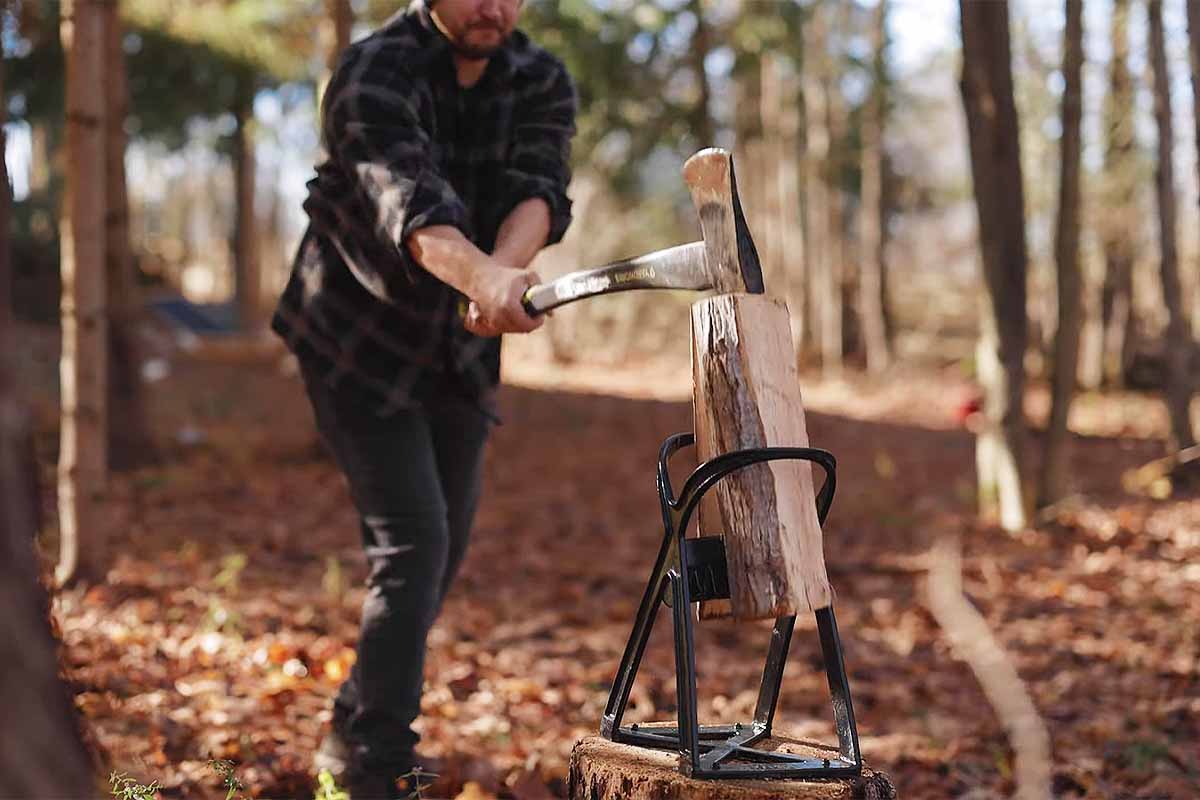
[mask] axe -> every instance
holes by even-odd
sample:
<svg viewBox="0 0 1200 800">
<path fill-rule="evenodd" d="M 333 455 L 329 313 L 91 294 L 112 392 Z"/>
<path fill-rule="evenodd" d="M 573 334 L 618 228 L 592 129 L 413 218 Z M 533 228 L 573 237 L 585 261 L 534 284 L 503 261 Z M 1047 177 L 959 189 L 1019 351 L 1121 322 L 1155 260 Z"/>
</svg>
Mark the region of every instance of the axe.
<svg viewBox="0 0 1200 800">
<path fill-rule="evenodd" d="M 731 154 L 721 148 L 708 148 L 698 152 L 685 162 L 683 175 L 699 214 L 703 240 L 686 244 L 615 262 L 597 268 L 569 273 L 549 283 L 531 286 L 522 297 L 523 306 L 531 317 L 581 299 L 636 289 L 668 289 L 715 290 L 720 293 L 764 293 L 764 285 L 760 262 L 740 204 Z"/>
</svg>

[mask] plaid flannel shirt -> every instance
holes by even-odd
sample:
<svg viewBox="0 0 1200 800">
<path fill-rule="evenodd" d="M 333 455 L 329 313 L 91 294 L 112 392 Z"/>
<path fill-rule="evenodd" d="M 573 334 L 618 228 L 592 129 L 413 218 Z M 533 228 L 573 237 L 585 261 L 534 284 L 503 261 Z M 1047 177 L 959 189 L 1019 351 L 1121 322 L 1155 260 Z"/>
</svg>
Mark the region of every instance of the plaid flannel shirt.
<svg viewBox="0 0 1200 800">
<path fill-rule="evenodd" d="M 486 411 L 499 375 L 499 339 L 482 339 L 465 330 L 459 308 L 463 296 L 420 266 L 407 250 L 406 239 L 414 230 L 433 225 L 453 225 L 484 252 L 492 252 L 500 224 L 519 202 L 540 196 L 551 208 L 550 245 L 560 240 L 570 222 L 569 153 L 576 107 L 574 86 L 563 64 L 517 30 L 491 59 L 481 80 L 471 88 L 459 87 L 448 42 L 433 23 L 421 0 L 372 35 L 348 47 L 331 78 L 322 106 L 323 163 L 318 165 L 304 207 L 310 220 L 271 325 L 301 361 L 333 387 L 363 400 L 382 417 L 448 391 L 476 399 Z"/>
</svg>

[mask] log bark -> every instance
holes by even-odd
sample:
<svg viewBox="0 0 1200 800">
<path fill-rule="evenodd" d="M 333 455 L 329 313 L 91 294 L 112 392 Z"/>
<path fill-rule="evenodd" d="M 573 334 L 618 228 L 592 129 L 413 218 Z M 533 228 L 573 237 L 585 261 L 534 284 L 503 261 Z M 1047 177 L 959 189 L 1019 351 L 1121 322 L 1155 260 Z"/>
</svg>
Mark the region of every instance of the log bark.
<svg viewBox="0 0 1200 800">
<path fill-rule="evenodd" d="M 723 453 L 763 446 L 809 446 L 787 308 L 781 301 L 761 295 L 724 294 L 695 303 L 692 310 L 694 406 L 698 458 L 703 462 Z M 709 495 L 716 494 L 720 531 L 724 535 L 733 615 L 739 619 L 763 619 L 826 607 L 832 600 L 823 556 L 822 535 L 815 508 L 812 469 L 808 462 L 787 460 L 757 465 L 736 472 L 719 482 Z M 711 518 L 702 519 L 701 533 L 711 534 Z"/>
<path fill-rule="evenodd" d="M 862 776 L 854 779 L 822 781 L 772 780 L 699 780 L 686 777 L 679 772 L 677 754 L 671 751 L 656 750 L 615 743 L 599 737 L 589 737 L 577 743 L 572 752 L 569 771 L 569 799 L 574 800 L 844 800 L 891 800 L 897 797 L 896 789 L 886 774 L 864 767 Z M 754 746 L 778 751 L 826 757 L 836 753 L 837 749 L 781 735 Z"/>
</svg>

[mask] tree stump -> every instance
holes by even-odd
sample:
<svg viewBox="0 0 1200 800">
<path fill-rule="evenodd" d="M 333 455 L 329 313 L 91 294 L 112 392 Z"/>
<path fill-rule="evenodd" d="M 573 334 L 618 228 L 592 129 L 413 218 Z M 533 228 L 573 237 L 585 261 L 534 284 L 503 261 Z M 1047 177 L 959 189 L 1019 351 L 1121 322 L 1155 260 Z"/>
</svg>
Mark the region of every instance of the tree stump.
<svg viewBox="0 0 1200 800">
<path fill-rule="evenodd" d="M 576 743 L 571 756 L 569 776 L 569 800 L 892 800 L 898 796 L 888 776 L 864 766 L 862 776 L 851 779 L 812 781 L 788 780 L 699 780 L 686 777 L 679 772 L 677 752 L 615 743 L 600 737 L 588 737 Z M 774 738 L 756 743 L 755 747 L 818 757 L 837 755 L 834 748 L 777 734 Z"/>
</svg>

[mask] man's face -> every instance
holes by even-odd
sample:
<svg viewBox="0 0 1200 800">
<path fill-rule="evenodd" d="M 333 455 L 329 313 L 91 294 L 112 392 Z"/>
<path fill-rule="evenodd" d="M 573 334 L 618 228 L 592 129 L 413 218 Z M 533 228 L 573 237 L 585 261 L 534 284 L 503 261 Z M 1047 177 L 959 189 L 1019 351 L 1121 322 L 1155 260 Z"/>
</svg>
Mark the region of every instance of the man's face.
<svg viewBox="0 0 1200 800">
<path fill-rule="evenodd" d="M 458 54 L 473 59 L 483 59 L 489 57 L 502 46 L 515 27 L 522 0 L 436 0 L 432 4 L 432 13 L 442 31 Z"/>
</svg>

